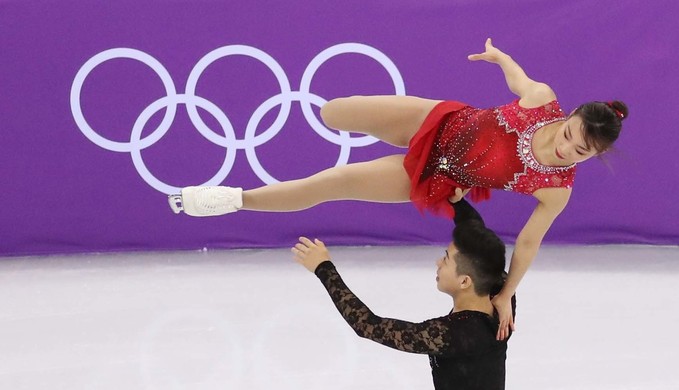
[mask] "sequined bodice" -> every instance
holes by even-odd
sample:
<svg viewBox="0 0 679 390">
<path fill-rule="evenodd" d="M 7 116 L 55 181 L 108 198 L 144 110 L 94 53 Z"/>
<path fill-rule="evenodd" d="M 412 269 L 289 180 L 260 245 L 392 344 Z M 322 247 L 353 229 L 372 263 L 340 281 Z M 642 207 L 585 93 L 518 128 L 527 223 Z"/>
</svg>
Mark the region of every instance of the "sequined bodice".
<svg viewBox="0 0 679 390">
<path fill-rule="evenodd" d="M 534 157 L 531 145 L 534 134 L 542 127 L 551 123 L 566 120 L 557 100 L 537 108 L 524 108 L 518 105 L 518 99 L 511 103 L 491 109 L 481 109 L 470 107 L 451 113 L 441 124 L 436 142 L 429 157 L 428 166 L 428 175 L 444 176 L 465 187 L 479 187 L 501 189 L 531 194 L 538 189 L 548 187 L 572 187 L 576 165 L 565 167 L 544 166 Z"/>
</svg>

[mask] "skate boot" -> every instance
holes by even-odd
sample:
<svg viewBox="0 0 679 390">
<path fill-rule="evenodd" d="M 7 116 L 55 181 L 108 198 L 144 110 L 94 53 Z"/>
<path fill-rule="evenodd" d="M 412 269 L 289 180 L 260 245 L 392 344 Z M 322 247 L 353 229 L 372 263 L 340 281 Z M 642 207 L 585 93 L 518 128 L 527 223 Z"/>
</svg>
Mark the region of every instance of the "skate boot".
<svg viewBox="0 0 679 390">
<path fill-rule="evenodd" d="M 242 188 L 237 188 L 221 186 L 194 186 L 182 188 L 181 194 L 169 195 L 168 199 L 171 209 L 177 214 L 183 211 L 188 215 L 198 217 L 213 216 L 217 216 L 238 211 L 242 206 Z"/>
</svg>

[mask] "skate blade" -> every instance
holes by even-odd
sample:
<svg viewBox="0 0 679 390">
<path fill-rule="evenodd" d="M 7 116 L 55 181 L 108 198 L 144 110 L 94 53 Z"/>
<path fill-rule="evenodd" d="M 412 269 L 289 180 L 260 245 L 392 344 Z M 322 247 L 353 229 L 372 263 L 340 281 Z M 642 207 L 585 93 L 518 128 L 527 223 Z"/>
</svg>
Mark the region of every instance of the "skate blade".
<svg viewBox="0 0 679 390">
<path fill-rule="evenodd" d="M 184 210 L 182 202 L 182 196 L 180 195 L 169 195 L 168 197 L 168 201 L 171 208 L 174 213 L 177 214 Z"/>
</svg>

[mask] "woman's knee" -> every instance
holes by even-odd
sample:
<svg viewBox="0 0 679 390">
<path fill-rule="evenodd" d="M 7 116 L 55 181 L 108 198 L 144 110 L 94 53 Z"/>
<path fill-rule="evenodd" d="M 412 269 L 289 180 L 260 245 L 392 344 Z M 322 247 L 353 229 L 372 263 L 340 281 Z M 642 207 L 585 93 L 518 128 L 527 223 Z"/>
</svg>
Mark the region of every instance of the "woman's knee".
<svg viewBox="0 0 679 390">
<path fill-rule="evenodd" d="M 335 129 L 343 129 L 343 123 L 342 119 L 347 115 L 347 107 L 360 96 L 352 96 L 350 97 L 346 97 L 333 99 L 326 103 L 321 107 L 320 114 L 321 118 L 326 126 Z"/>
</svg>

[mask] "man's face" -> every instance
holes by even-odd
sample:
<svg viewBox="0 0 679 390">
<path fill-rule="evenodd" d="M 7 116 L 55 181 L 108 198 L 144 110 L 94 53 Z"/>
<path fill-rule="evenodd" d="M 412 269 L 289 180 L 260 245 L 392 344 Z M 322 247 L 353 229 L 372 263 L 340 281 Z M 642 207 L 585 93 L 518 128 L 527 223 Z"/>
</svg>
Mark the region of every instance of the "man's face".
<svg viewBox="0 0 679 390">
<path fill-rule="evenodd" d="M 452 242 L 451 242 L 445 251 L 444 256 L 437 261 L 437 275 L 436 279 L 437 283 L 437 287 L 439 291 L 452 295 L 462 287 L 462 283 L 465 276 L 458 275 L 457 270 L 457 265 L 455 260 L 455 256 L 458 252 L 458 250 Z"/>
</svg>

